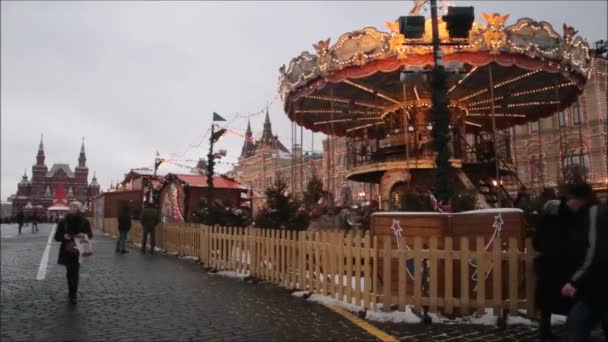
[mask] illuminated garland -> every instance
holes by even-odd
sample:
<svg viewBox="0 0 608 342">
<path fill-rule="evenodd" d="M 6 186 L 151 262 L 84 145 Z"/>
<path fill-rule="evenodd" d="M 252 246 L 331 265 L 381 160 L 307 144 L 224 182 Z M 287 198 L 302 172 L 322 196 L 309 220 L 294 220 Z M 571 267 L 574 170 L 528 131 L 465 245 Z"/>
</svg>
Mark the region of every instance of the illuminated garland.
<svg viewBox="0 0 608 342">
<path fill-rule="evenodd" d="M 597 117 L 600 128 L 600 140 L 602 143 L 602 165 L 600 169 L 608 168 L 608 131 L 604 132 L 603 130 L 608 122 L 608 96 L 604 93 L 606 98 L 604 110 L 602 112 L 602 104 L 600 100 L 601 96 L 600 85 L 601 80 L 600 76 L 604 77 L 606 87 L 608 87 L 608 74 L 606 71 L 602 72 L 600 70 L 600 62 L 604 64 L 604 68 L 608 69 L 606 61 L 601 59 L 595 58 L 593 62 L 595 73 L 595 80 L 596 106 Z M 605 175 L 600 175 L 600 176 L 605 176 L 606 183 L 608 183 L 608 169 Z M 602 113 L 604 113 L 606 117 L 602 118 Z M 602 139 L 601 135 L 605 135 L 605 138 Z M 605 180 L 600 180 L 600 182 Z"/>
<path fill-rule="evenodd" d="M 235 120 L 254 117 L 262 114 L 273 104 L 278 100 L 279 96 L 275 95 L 272 100 L 267 102 L 266 106 L 256 112 L 243 114 L 237 112 L 233 117 L 226 125 L 228 127 L 233 124 Z M 211 127 L 209 127 L 202 137 L 200 141 L 196 144 L 189 144 L 185 151 L 180 154 L 171 153 L 171 156 L 180 158 L 185 156 L 188 152 L 194 148 L 200 148 L 204 142 L 208 140 L 209 135 L 211 131 Z"/>
<path fill-rule="evenodd" d="M 178 196 L 178 191 L 174 183 L 172 183 L 169 190 L 171 192 L 169 193 L 170 197 L 172 210 L 172 217 L 174 221 L 179 222 L 183 222 L 184 220 L 183 216 L 179 207 Z"/>
</svg>

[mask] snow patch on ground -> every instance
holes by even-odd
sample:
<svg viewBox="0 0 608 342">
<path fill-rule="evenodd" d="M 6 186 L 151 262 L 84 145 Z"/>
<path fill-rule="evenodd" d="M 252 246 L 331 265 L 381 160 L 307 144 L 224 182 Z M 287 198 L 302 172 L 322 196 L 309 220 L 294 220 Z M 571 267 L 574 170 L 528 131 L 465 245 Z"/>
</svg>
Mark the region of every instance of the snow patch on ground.
<svg viewBox="0 0 608 342">
<path fill-rule="evenodd" d="M 562 325 L 566 324 L 567 316 L 563 315 L 557 315 L 553 314 L 551 317 L 551 325 Z"/>
<path fill-rule="evenodd" d="M 365 318 L 370 321 L 417 324 L 421 322 L 421 317 L 414 313 L 410 305 L 406 306 L 405 311 L 397 311 L 385 312 L 381 311 L 383 304 L 377 304 L 378 311 L 367 310 Z M 452 319 L 445 317 L 437 313 L 427 313 L 433 323 L 448 324 L 465 324 L 491 326 L 495 326 L 498 322 L 498 318 L 494 313 L 493 308 L 485 308 L 483 315 L 474 315 L 459 317 Z M 340 301 L 333 297 L 319 294 L 312 294 L 307 300 L 328 306 L 334 306 L 342 308 L 352 312 L 357 313 L 363 310 L 362 306 L 357 306 Z M 526 317 L 508 315 L 506 325 L 515 325 L 538 326 L 538 323 L 533 321 Z M 558 315 L 552 315 L 552 325 L 565 324 L 566 317 Z M 292 293 L 292 296 L 301 298 L 312 293 L 309 291 L 297 291 Z M 521 309 L 520 314 L 526 314 Z"/>
<path fill-rule="evenodd" d="M 179 259 L 181 260 L 185 260 L 198 261 L 198 257 L 192 256 L 180 256 Z"/>
<path fill-rule="evenodd" d="M 563 315 L 559 315 L 553 314 L 551 316 L 551 325 L 553 326 L 562 325 L 566 324 L 567 316 Z M 517 311 L 523 316 L 527 316 L 527 310 L 523 309 Z"/>
<path fill-rule="evenodd" d="M 373 311 L 367 311 L 366 315 L 366 319 L 373 321 L 382 322 L 405 323 L 420 323 L 421 319 L 412 311 L 410 306 L 406 306 L 405 312 L 401 311 L 384 312 L 380 311 L 375 312 Z"/>
<path fill-rule="evenodd" d="M 328 306 L 336 306 L 352 312 L 358 312 L 364 309 L 361 307 L 343 302 L 333 298 L 329 296 L 318 294 L 312 294 L 307 300 L 311 301 Z"/>
<path fill-rule="evenodd" d="M 496 325 L 497 321 L 497 316 L 493 314 L 493 309 L 491 308 L 487 308 L 484 310 L 484 314 L 478 317 L 474 316 L 470 316 L 469 315 L 471 324 L 487 325 L 491 326 L 492 325 Z"/>
<path fill-rule="evenodd" d="M 297 292 L 293 292 L 292 295 L 293 296 L 300 298 L 301 298 L 309 294 L 311 292 L 307 291 L 295 291 Z"/>
<path fill-rule="evenodd" d="M 421 319 L 415 315 L 408 305 L 405 312 L 395 311 L 389 312 L 375 311 L 367 310 L 365 318 L 371 321 L 382 322 L 407 323 L 420 323 Z M 307 300 L 327 306 L 333 306 L 341 308 L 354 313 L 357 313 L 365 309 L 360 306 L 349 304 L 338 300 L 330 296 L 318 294 L 312 294 Z M 292 293 L 293 296 L 301 298 L 311 293 L 308 291 L 297 291 Z"/>
<path fill-rule="evenodd" d="M 468 324 L 490 326 L 496 325 L 498 321 L 498 317 L 494 313 L 493 308 L 486 308 L 481 316 L 474 315 L 454 318 L 455 319 L 450 319 L 439 314 L 433 313 L 428 314 L 434 323 L 449 324 Z M 537 326 L 537 323 L 524 316 L 515 316 L 509 315 L 507 318 L 507 325 L 518 325 Z"/>
<path fill-rule="evenodd" d="M 511 316 L 511 315 L 507 317 L 507 325 L 521 325 L 534 326 L 538 326 L 538 323 L 533 321 L 526 317 L 520 316 Z"/>
<path fill-rule="evenodd" d="M 220 271 L 214 274 L 225 277 L 243 280 L 249 276 L 249 274 L 244 274 L 231 271 Z"/>
</svg>

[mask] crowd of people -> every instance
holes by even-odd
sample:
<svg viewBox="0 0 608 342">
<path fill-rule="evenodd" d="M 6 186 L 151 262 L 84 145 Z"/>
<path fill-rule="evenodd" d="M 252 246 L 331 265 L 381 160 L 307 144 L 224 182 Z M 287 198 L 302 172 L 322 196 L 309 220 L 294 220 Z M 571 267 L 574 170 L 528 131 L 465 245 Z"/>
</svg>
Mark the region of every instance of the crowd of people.
<svg viewBox="0 0 608 342">
<path fill-rule="evenodd" d="M 142 211 L 138 218 L 140 221 L 143 229 L 142 248 L 142 253 L 146 253 L 148 238 L 150 238 L 150 254 L 154 254 L 155 248 L 155 231 L 156 227 L 160 222 L 160 213 L 154 205 L 147 203 L 145 203 Z M 126 247 L 128 233 L 131 228 L 132 220 L 136 218 L 133 214 L 130 206 L 126 205 L 121 210 L 118 216 L 118 224 L 119 236 L 117 240 L 116 253 L 124 254 L 129 252 Z"/>
<path fill-rule="evenodd" d="M 533 245 L 539 254 L 534 261 L 537 275 L 537 288 L 536 293 L 537 305 L 541 312 L 540 337 L 542 341 L 551 341 L 555 339 L 551 329 L 551 314 L 568 315 L 566 326 L 568 342 L 588 342 L 592 329 L 600 324 L 608 340 L 608 207 L 598 202 L 590 186 L 584 183 L 568 185 L 561 198 L 546 202 L 540 216 L 533 239 Z"/>
<path fill-rule="evenodd" d="M 0 223 L 5 224 L 18 224 L 19 229 L 19 233 L 21 233 L 23 228 L 29 226 L 32 228 L 32 232 L 38 232 L 38 223 L 59 223 L 63 217 L 59 215 L 55 217 L 50 217 L 45 215 L 33 213 L 34 214 L 25 214 L 22 210 L 15 215 L 3 218 L 0 219 Z"/>
</svg>

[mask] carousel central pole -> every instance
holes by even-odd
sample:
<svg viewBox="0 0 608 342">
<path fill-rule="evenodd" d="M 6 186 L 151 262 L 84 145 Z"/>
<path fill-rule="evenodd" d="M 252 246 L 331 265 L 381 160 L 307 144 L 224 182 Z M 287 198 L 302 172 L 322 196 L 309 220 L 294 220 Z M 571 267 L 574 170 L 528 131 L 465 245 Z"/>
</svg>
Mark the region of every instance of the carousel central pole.
<svg viewBox="0 0 608 342">
<path fill-rule="evenodd" d="M 430 0 L 432 22 L 433 44 L 433 52 L 434 62 L 432 88 L 432 119 L 434 123 L 433 128 L 433 135 L 434 145 L 437 153 L 436 162 L 436 170 L 434 190 L 435 196 L 440 203 L 447 203 L 452 195 L 452 186 L 449 176 L 449 172 L 451 167 L 449 163 L 448 137 L 449 113 L 447 98 L 447 91 L 445 70 L 440 47 L 437 10 L 437 0 Z"/>
</svg>

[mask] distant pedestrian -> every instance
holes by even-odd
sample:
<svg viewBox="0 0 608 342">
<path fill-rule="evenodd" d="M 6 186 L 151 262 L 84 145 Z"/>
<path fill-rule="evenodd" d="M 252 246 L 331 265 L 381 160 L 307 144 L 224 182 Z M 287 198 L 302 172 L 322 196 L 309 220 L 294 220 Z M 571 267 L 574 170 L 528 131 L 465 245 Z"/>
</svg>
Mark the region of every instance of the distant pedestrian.
<svg viewBox="0 0 608 342">
<path fill-rule="evenodd" d="M 571 301 L 561 295 L 561 289 L 567 282 L 574 269 L 568 269 L 569 259 L 565 252 L 568 245 L 568 223 L 570 212 L 566 205 L 565 201 L 553 200 L 546 203 L 542 211 L 538 227 L 533 239 L 533 247 L 539 253 L 534 262 L 537 277 L 536 290 L 536 304 L 541 313 L 539 332 L 541 341 L 548 341 L 556 338 L 551 330 L 551 314 L 557 314 L 566 315 L 570 309 Z"/>
<path fill-rule="evenodd" d="M 119 235 L 116 248 L 116 253 L 120 253 L 124 254 L 129 252 L 126 250 L 126 246 L 127 236 L 129 231 L 131 227 L 131 223 L 132 217 L 130 208 L 128 206 L 124 206 L 119 214 L 118 219 L 118 223 Z"/>
<path fill-rule="evenodd" d="M 20 234 L 22 233 L 22 229 L 25 222 L 25 216 L 23 212 L 24 211 L 19 211 L 16 216 L 16 221 L 18 225 L 18 233 Z"/>
<path fill-rule="evenodd" d="M 32 233 L 38 232 L 39 231 L 38 228 L 39 218 L 37 214 L 33 214 L 31 221 L 32 221 Z"/>
<path fill-rule="evenodd" d="M 528 214 L 530 210 L 530 196 L 527 192 L 526 188 L 522 187 L 518 193 L 516 198 L 514 202 L 513 201 L 513 206 L 520 209 L 526 214 Z"/>
<path fill-rule="evenodd" d="M 84 216 L 81 212 L 82 210 L 82 204 L 79 202 L 72 202 L 69 206 L 69 212 L 59 223 L 54 237 L 56 241 L 61 242 L 59 252 L 58 263 L 66 266 L 69 298 L 71 304 L 75 306 L 77 297 L 79 278 L 79 271 L 80 267 L 79 260 L 79 252 L 76 246 L 75 238 L 80 235 L 85 234 L 92 239 L 92 233 L 89 221 Z"/>
<path fill-rule="evenodd" d="M 563 296 L 574 299 L 575 303 L 568 316 L 567 323 L 567 336 L 569 342 L 587 342 L 595 324 L 601 322 L 604 329 L 604 335 L 608 334 L 608 208 L 597 203 L 591 187 L 587 184 L 575 184 L 569 186 L 566 193 L 566 205 L 572 213 L 570 220 L 568 220 L 569 230 L 568 242 L 566 252 L 570 259 L 569 266 L 576 270 L 571 275 L 568 282 L 562 287 L 561 292 Z"/>
<path fill-rule="evenodd" d="M 150 254 L 154 254 L 155 246 L 155 227 L 159 224 L 160 220 L 159 214 L 158 210 L 151 205 L 146 203 L 146 207 L 142 211 L 140 218 L 143 230 L 142 251 L 145 255 L 148 235 L 150 236 Z"/>
</svg>

